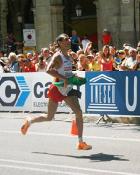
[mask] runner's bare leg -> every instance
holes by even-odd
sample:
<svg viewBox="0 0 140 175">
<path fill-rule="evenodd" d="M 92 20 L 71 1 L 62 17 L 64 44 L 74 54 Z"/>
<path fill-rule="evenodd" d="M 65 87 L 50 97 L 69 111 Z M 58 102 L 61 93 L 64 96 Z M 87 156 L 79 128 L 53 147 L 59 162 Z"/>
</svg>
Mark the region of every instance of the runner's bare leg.
<svg viewBox="0 0 140 175">
<path fill-rule="evenodd" d="M 83 133 L 83 118 L 82 111 L 79 104 L 78 98 L 75 96 L 69 96 L 64 99 L 64 100 L 67 104 L 73 111 L 75 113 L 77 126 L 78 130 L 78 136 L 81 137 L 82 137 Z"/>
<path fill-rule="evenodd" d="M 43 116 L 43 115 L 36 117 L 32 118 L 31 120 L 31 124 L 34 123 L 47 121 L 51 121 L 53 119 L 56 112 L 57 111 L 58 103 L 55 102 L 51 99 L 49 99 L 48 106 L 48 114 L 47 114 Z"/>
</svg>

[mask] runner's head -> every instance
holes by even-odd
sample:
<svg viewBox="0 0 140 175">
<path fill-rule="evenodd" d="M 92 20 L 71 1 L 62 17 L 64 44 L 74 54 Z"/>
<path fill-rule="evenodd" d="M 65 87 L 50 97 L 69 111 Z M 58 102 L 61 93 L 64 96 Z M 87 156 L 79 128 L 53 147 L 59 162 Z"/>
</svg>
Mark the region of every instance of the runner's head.
<svg viewBox="0 0 140 175">
<path fill-rule="evenodd" d="M 65 49 L 69 50 L 71 47 L 71 42 L 69 36 L 67 34 L 63 33 L 64 34 L 60 34 L 56 39 L 56 41 L 58 45 L 60 48 L 61 49 Z"/>
</svg>

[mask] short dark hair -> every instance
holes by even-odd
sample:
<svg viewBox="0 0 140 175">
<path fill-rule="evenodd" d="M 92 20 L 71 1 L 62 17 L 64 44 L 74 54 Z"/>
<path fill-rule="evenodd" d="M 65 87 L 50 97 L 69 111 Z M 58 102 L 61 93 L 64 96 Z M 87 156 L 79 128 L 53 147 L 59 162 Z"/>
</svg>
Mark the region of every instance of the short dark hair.
<svg viewBox="0 0 140 175">
<path fill-rule="evenodd" d="M 69 37 L 67 34 L 63 33 L 59 35 L 56 39 L 57 45 L 59 41 L 61 41 L 66 38 Z"/>
</svg>

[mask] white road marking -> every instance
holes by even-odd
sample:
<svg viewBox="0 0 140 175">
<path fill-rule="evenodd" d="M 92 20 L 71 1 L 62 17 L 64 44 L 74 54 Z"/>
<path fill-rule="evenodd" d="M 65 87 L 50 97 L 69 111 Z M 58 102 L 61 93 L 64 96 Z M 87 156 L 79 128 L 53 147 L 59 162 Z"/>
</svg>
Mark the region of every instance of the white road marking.
<svg viewBox="0 0 140 175">
<path fill-rule="evenodd" d="M 107 140 L 120 141 L 135 142 L 140 142 L 140 139 L 128 138 L 126 138 L 122 137 L 124 138 L 116 137 L 109 137 L 93 136 L 88 136 L 84 135 L 84 138 L 91 139 L 96 139 Z M 55 133 L 51 133 L 35 132 L 28 132 L 27 135 L 31 135 L 42 136 L 49 136 L 53 137 L 51 136 L 58 137 L 70 137 L 74 138 L 75 137 L 71 135 L 61 134 Z M 15 134 L 22 134 L 18 131 L 10 130 L 0 130 L 0 133 Z"/>
<path fill-rule="evenodd" d="M 77 173 L 73 172 L 75 173 L 69 172 L 60 171 L 50 170 L 39 168 L 34 168 L 19 166 L 5 165 L 0 165 L 0 167 L 6 168 L 19 169 L 23 171 L 24 170 L 33 171 L 38 172 L 51 173 L 55 174 L 53 173 L 58 174 L 59 173 L 60 174 L 75 175 L 87 175 L 85 174 Z"/>
<path fill-rule="evenodd" d="M 60 165 L 48 164 L 36 162 L 21 161 L 9 159 L 0 159 L 0 162 L 13 163 L 20 164 L 20 166 L 10 165 L 0 165 L 0 167 L 5 167 L 9 168 L 22 169 L 33 171 L 48 172 L 58 173 L 74 175 L 87 175 L 84 173 L 85 174 L 79 173 L 81 174 L 74 172 L 75 173 L 71 172 L 70 171 L 71 170 L 76 170 L 74 171 L 78 170 L 83 172 L 84 171 L 92 172 L 105 173 L 110 174 L 127 175 L 140 175 L 140 174 L 124 172 L 118 172 L 107 170 L 95 169 L 89 168 L 85 168 L 70 166 Z M 62 168 L 71 169 L 67 171 L 69 171 L 69 172 L 60 171 L 50 170 L 42 168 L 36 168 L 24 167 L 26 166 L 24 165 L 45 166 L 58 168 Z M 22 166 L 23 164 L 24 166 Z"/>
</svg>

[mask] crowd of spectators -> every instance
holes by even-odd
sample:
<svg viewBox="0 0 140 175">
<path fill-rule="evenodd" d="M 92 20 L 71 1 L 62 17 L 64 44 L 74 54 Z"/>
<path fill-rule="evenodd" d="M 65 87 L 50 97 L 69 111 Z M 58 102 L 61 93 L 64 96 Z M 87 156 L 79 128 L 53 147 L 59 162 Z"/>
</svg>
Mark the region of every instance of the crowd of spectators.
<svg viewBox="0 0 140 175">
<path fill-rule="evenodd" d="M 140 42 L 138 42 L 137 48 L 132 47 L 131 45 L 126 43 L 123 45 L 121 50 L 110 44 L 103 44 L 103 47 L 99 50 L 95 49 L 94 47 L 94 43 L 92 42 L 88 39 L 86 33 L 82 40 L 78 37 L 76 31 L 72 31 L 72 37 L 70 37 L 71 42 L 72 46 L 70 50 L 69 51 L 69 55 L 72 57 L 73 61 L 73 70 L 86 71 L 124 71 L 128 70 L 129 71 L 140 70 Z M 45 72 L 46 68 L 52 57 L 54 53 L 58 51 L 59 49 L 57 43 L 53 42 L 47 47 L 43 48 L 38 52 L 29 52 L 26 54 L 21 53 L 19 54 L 14 53 L 16 52 L 4 53 L 1 49 L 0 54 L 0 73 L 9 72 Z"/>
</svg>

